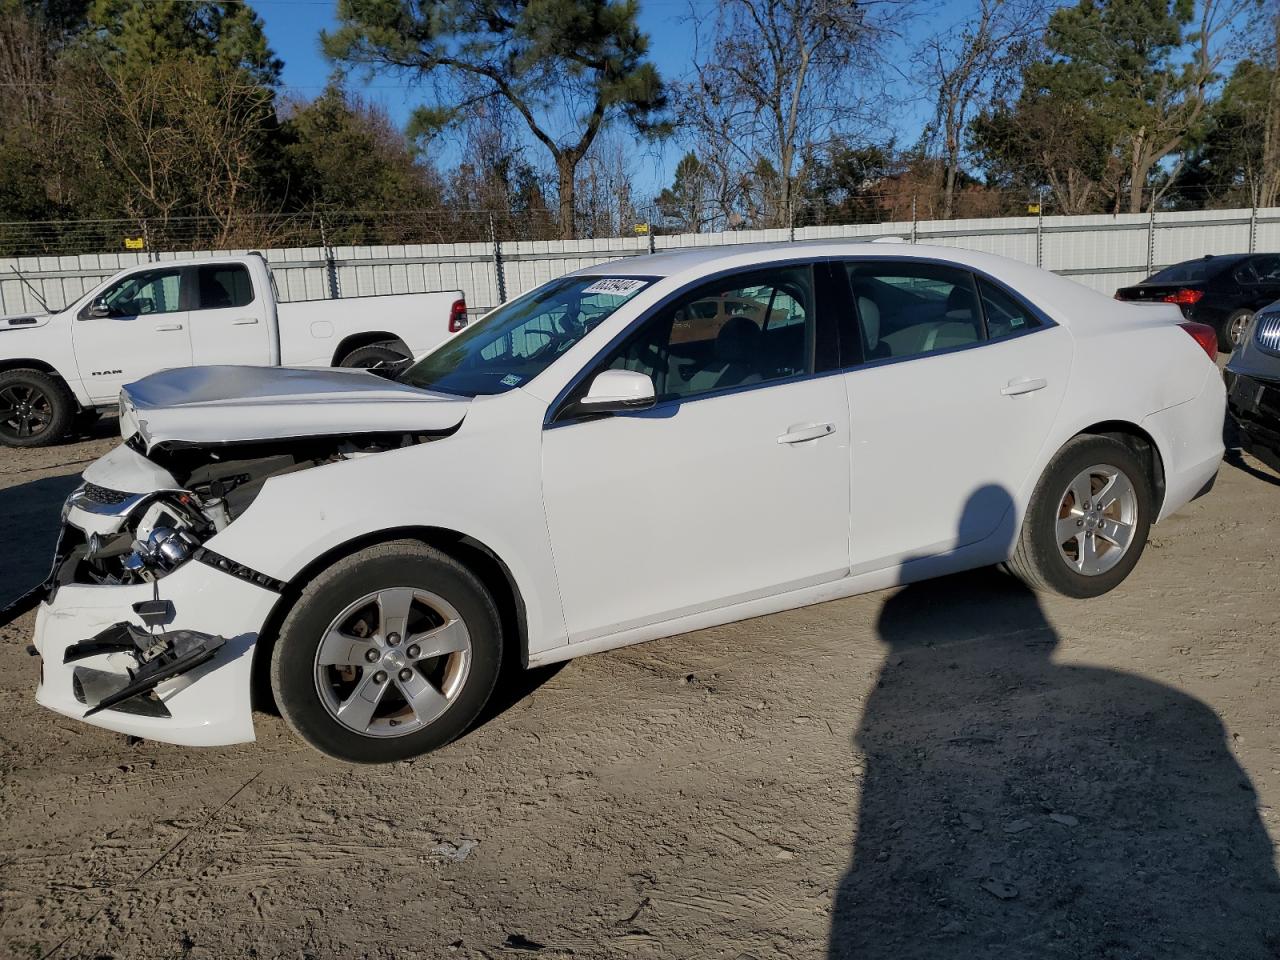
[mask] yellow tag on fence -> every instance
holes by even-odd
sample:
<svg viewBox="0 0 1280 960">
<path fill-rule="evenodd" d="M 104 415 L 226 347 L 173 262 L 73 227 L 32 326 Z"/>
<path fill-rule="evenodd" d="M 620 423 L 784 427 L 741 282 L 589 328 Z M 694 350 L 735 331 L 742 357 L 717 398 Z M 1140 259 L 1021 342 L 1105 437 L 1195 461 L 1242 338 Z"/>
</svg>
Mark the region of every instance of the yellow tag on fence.
<svg viewBox="0 0 1280 960">
<path fill-rule="evenodd" d="M 123 240 L 125 249 L 130 250 L 143 250 L 145 245 L 143 237 L 125 237 Z"/>
</svg>

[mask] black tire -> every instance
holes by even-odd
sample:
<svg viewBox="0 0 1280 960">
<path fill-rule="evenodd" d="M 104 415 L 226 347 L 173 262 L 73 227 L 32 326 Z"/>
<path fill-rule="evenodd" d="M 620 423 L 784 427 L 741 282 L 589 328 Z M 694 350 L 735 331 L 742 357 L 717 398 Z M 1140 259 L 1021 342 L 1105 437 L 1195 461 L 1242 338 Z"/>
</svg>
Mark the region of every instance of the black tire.
<svg viewBox="0 0 1280 960">
<path fill-rule="evenodd" d="M 1254 315 L 1254 311 L 1247 309 L 1240 309 L 1229 315 L 1218 330 L 1219 351 L 1226 353 L 1234 351 L 1239 345 L 1248 330 L 1248 326 Z"/>
<path fill-rule="evenodd" d="M 398 349 L 389 342 L 385 342 L 362 346 L 351 351 L 340 360 L 339 367 L 371 369 L 384 364 L 398 364 L 409 359 L 404 352 Z"/>
<path fill-rule="evenodd" d="M 1045 469 L 1031 497 L 1012 556 L 1006 565 L 1007 569 L 1033 589 L 1053 591 L 1074 598 L 1087 598 L 1101 595 L 1115 588 L 1127 577 L 1139 560 L 1145 547 L 1154 509 L 1154 498 L 1150 480 L 1140 458 L 1128 445 L 1112 437 L 1083 435 L 1074 438 L 1061 449 Z M 1097 464 L 1111 465 L 1123 473 L 1132 485 L 1136 500 L 1136 516 L 1133 526 L 1133 535 L 1127 549 L 1109 570 L 1088 576 L 1073 568 L 1056 541 L 1057 524 L 1067 488 L 1078 475 Z"/>
<path fill-rule="evenodd" d="M 72 424 L 77 408 L 74 398 L 63 381 L 55 376 L 40 370 L 23 368 L 0 371 L 0 446 L 27 448 L 46 446 L 57 442 L 64 437 Z"/>
<path fill-rule="evenodd" d="M 450 557 L 418 541 L 403 540 L 367 548 L 334 564 L 307 585 L 283 622 L 272 657 L 270 675 L 273 694 L 282 716 L 302 739 L 326 755 L 353 763 L 386 763 L 412 758 L 443 746 L 466 731 L 489 699 L 501 669 L 503 642 L 500 619 L 492 599 L 476 576 Z M 470 639 L 470 663 L 463 682 L 445 711 L 415 732 L 392 736 L 361 735 L 338 721 L 322 699 L 316 664 L 321 639 L 335 619 L 351 605 L 374 592 L 402 587 L 427 590 L 448 602 L 462 619 Z"/>
</svg>

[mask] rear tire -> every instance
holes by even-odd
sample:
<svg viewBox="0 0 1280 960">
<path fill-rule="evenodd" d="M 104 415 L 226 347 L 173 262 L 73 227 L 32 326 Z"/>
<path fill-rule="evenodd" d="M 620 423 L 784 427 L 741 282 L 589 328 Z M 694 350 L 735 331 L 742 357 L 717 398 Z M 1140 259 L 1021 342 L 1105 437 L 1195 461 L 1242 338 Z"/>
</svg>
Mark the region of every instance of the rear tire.
<svg viewBox="0 0 1280 960">
<path fill-rule="evenodd" d="M 352 763 L 384 763 L 408 759 L 439 748 L 463 733 L 477 717 L 493 690 L 502 664 L 502 630 L 494 602 L 476 576 L 450 557 L 418 541 L 402 540 L 369 548 L 337 562 L 307 585 L 283 622 L 271 662 L 271 688 L 282 716 L 304 741 L 329 756 Z"/>
<path fill-rule="evenodd" d="M 1242 342 L 1255 313 L 1247 309 L 1240 309 L 1229 315 L 1218 332 L 1219 348 L 1223 353 L 1234 351 Z"/>
<path fill-rule="evenodd" d="M 397 364 L 409 359 L 403 352 L 397 349 L 389 342 L 371 344 L 357 348 L 349 352 L 340 362 L 339 366 L 348 368 L 373 369 L 385 364 Z"/>
<path fill-rule="evenodd" d="M 66 385 L 58 377 L 37 369 L 20 368 L 0 371 L 0 445 L 23 448 L 41 447 L 56 443 L 64 437 L 71 426 L 76 410 L 76 402 Z"/>
<path fill-rule="evenodd" d="M 1068 442 L 1047 466 L 1032 495 L 1008 569 L 1034 589 L 1052 591 L 1074 598 L 1096 597 L 1115 588 L 1129 575 L 1143 553 L 1152 517 L 1154 500 L 1151 484 L 1140 459 L 1129 446 L 1112 437 L 1080 435 Z"/>
</svg>

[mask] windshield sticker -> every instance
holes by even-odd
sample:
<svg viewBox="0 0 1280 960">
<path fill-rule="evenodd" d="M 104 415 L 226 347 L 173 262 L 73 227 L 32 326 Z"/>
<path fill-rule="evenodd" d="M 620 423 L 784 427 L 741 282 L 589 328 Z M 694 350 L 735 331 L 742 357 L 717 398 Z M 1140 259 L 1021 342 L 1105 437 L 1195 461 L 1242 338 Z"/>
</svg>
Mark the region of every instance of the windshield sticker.
<svg viewBox="0 0 1280 960">
<path fill-rule="evenodd" d="M 623 297 L 628 297 L 644 287 L 648 281 L 635 279 L 608 278 L 599 280 L 584 289 L 582 294 L 608 294 Z"/>
<path fill-rule="evenodd" d="M 521 376 L 513 374 L 508 374 L 502 378 L 500 382 L 505 386 L 514 387 L 520 384 L 523 378 Z"/>
</svg>

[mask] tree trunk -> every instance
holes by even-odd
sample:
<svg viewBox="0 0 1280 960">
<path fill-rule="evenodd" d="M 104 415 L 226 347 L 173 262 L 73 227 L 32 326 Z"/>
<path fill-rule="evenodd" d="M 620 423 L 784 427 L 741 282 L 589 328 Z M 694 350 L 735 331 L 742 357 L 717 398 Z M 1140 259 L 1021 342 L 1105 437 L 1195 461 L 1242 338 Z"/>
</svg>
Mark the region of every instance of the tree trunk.
<svg viewBox="0 0 1280 960">
<path fill-rule="evenodd" d="M 559 184 L 559 212 L 560 240 L 571 240 L 576 238 L 575 201 L 575 178 L 577 158 L 567 153 L 563 153 L 556 158 Z"/>
</svg>

